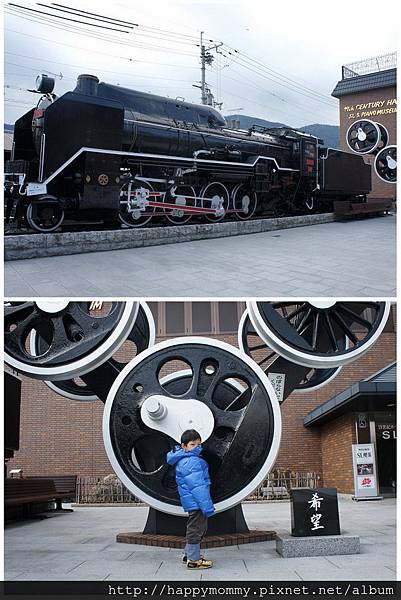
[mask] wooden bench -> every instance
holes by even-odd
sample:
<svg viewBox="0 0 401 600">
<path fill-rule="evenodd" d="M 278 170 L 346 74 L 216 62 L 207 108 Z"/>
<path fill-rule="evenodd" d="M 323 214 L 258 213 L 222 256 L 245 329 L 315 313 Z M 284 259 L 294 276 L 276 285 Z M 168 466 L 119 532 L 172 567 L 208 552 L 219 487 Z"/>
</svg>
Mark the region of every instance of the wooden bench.
<svg viewBox="0 0 401 600">
<path fill-rule="evenodd" d="M 53 479 L 31 479 L 23 478 L 19 479 L 9 478 L 4 479 L 4 497 L 5 507 L 22 506 L 24 516 L 32 516 L 32 505 L 37 504 L 44 503 L 56 500 L 57 494 Z"/>
<path fill-rule="evenodd" d="M 56 510 L 67 510 L 72 511 L 72 509 L 62 509 L 62 500 L 72 499 L 74 502 L 76 498 L 76 493 L 77 475 L 52 475 L 50 476 L 35 476 L 29 477 L 26 479 L 35 480 L 46 480 L 51 479 L 54 483 L 55 488 L 57 496 L 56 497 Z"/>
<path fill-rule="evenodd" d="M 393 203 L 392 199 L 377 199 L 366 202 L 355 203 L 348 201 L 334 201 L 334 212 L 337 217 L 354 217 L 365 214 L 379 214 L 388 213 L 392 208 Z"/>
</svg>

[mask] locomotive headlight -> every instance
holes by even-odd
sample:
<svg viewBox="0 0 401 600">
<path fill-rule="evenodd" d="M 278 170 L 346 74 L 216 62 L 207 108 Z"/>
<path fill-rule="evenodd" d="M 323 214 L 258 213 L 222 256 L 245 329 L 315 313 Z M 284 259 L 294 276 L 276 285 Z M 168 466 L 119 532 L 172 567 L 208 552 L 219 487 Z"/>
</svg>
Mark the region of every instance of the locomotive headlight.
<svg viewBox="0 0 401 600">
<path fill-rule="evenodd" d="M 49 94 L 53 92 L 55 84 L 55 79 L 44 74 L 40 75 L 36 78 L 36 89 L 37 91 L 45 94 Z"/>
</svg>

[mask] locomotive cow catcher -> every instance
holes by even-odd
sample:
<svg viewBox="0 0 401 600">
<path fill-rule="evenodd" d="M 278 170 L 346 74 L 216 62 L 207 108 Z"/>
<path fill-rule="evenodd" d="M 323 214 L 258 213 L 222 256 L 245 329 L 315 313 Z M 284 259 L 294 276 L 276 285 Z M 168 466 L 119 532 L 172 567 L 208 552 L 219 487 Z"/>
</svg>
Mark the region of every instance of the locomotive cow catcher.
<svg viewBox="0 0 401 600">
<path fill-rule="evenodd" d="M 44 74 L 36 79 L 36 92 L 41 95 L 37 105 L 16 121 L 11 159 L 5 163 L 6 222 L 18 228 L 28 227 L 39 232 L 50 232 L 60 228 L 65 217 L 78 221 L 96 219 L 108 224 L 122 223 L 131 228 L 141 227 L 161 219 L 175 225 L 187 223 L 195 217 L 217 222 L 230 217 L 246 220 L 256 216 L 282 216 L 332 210 L 333 200 L 364 202 L 371 189 L 371 169 L 360 156 L 321 146 L 318 138 L 291 128 L 260 128 L 255 126 L 246 131 L 230 130 L 221 114 L 211 107 L 153 95 L 101 82 L 96 76 L 83 74 L 78 77 L 76 89 L 59 97 L 53 93 L 54 80 Z"/>
</svg>

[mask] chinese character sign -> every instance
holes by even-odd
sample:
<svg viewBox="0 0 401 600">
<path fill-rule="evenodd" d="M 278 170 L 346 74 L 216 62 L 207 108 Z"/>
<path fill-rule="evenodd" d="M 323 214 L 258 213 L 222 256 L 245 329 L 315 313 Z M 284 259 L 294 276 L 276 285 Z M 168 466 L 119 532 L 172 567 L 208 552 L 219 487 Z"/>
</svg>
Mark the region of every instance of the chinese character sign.
<svg viewBox="0 0 401 600">
<path fill-rule="evenodd" d="M 310 489 L 312 488 L 296 488 L 291 491 L 292 525 L 292 535 L 298 537 L 330 535 L 336 535 L 340 534 L 339 516 L 338 510 L 337 490 L 334 488 Z"/>
<path fill-rule="evenodd" d="M 321 525 L 320 522 L 322 514 L 317 512 L 319 508 L 320 510 L 321 502 L 323 502 L 323 498 L 319 497 L 318 493 L 314 493 L 311 499 L 307 502 L 310 504 L 310 508 L 315 511 L 312 515 L 310 519 L 313 526 L 311 530 L 314 531 L 318 529 L 324 529 L 324 525 Z"/>
</svg>

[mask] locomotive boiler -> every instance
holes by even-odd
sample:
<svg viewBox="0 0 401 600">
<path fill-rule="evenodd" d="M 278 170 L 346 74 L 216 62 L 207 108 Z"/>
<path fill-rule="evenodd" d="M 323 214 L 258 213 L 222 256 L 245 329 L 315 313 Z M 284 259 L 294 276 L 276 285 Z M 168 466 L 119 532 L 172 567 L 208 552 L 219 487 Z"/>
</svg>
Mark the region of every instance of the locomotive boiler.
<svg viewBox="0 0 401 600">
<path fill-rule="evenodd" d="M 16 121 L 11 159 L 5 164 L 6 221 L 26 225 L 38 231 L 49 232 L 59 228 L 65 217 L 80 220 L 93 218 L 107 222 L 120 221 L 129 227 L 140 227 L 162 218 L 175 225 L 185 223 L 196 216 L 214 222 L 230 217 L 246 220 L 256 216 L 281 216 L 306 212 L 330 210 L 334 199 L 364 200 L 371 189 L 371 169 L 360 156 L 320 146 L 321 140 L 311 135 L 289 128 L 252 128 L 246 131 L 229 129 L 224 118 L 214 108 L 133 90 L 101 82 L 94 75 L 79 75 L 75 90 L 56 97 L 53 92 L 54 80 L 44 75 L 37 78 L 37 91 L 42 95 L 37 105 Z"/>
</svg>

